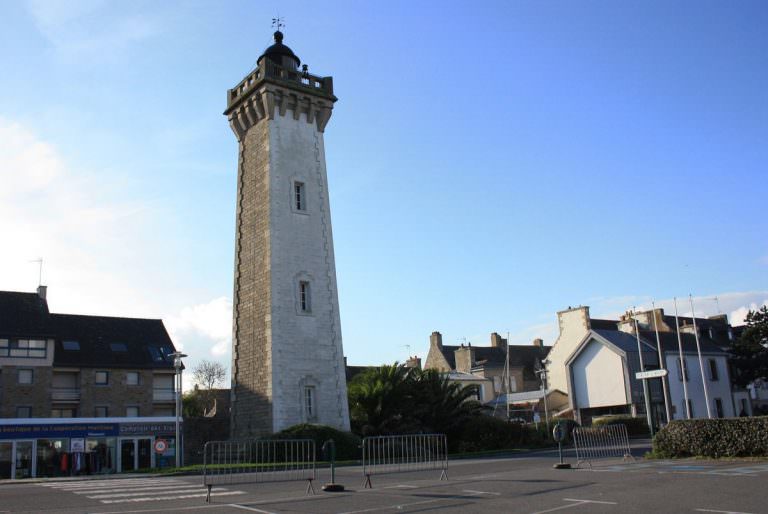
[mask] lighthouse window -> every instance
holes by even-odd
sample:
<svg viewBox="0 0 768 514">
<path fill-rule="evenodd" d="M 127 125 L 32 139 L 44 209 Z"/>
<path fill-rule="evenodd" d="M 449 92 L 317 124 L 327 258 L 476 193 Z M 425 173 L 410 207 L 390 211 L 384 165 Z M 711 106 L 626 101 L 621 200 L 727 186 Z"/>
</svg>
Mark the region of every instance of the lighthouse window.
<svg viewBox="0 0 768 514">
<path fill-rule="evenodd" d="M 312 386 L 306 386 L 304 389 L 304 396 L 305 414 L 307 419 L 311 419 L 315 417 L 315 388 Z"/>
<path fill-rule="evenodd" d="M 299 281 L 299 291 L 300 311 L 306 313 L 311 312 L 311 306 L 310 283 L 307 281 Z"/>
<path fill-rule="evenodd" d="M 300 211 L 306 211 L 306 202 L 305 183 L 296 181 L 294 183 L 293 192 L 294 200 L 293 204 L 295 210 Z"/>
</svg>

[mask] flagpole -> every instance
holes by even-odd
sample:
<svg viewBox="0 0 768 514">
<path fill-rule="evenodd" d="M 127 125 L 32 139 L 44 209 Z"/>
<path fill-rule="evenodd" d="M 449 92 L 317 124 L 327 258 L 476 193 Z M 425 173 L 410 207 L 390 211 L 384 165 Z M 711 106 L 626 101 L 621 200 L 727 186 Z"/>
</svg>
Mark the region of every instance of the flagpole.
<svg viewBox="0 0 768 514">
<path fill-rule="evenodd" d="M 696 322 L 694 307 L 691 294 L 689 294 L 689 299 L 691 307 L 694 330 L 701 375 L 703 386 L 708 418 L 712 419 L 711 409 L 709 399 L 708 389 L 701 352 L 700 344 Z"/>
<path fill-rule="evenodd" d="M 652 302 L 652 312 L 659 359 L 659 369 L 666 370 L 665 360 L 663 356 L 657 324 L 655 302 Z M 668 394 L 667 377 L 662 376 L 661 378 L 663 390 L 665 410 L 668 424 L 672 420 L 670 407 L 668 399 Z"/>
<path fill-rule="evenodd" d="M 649 428 L 650 436 L 653 437 L 654 433 L 651 410 L 650 400 L 647 379 L 642 379 L 644 399 L 647 421 Z M 641 373 L 645 371 L 644 362 L 639 333 L 639 329 L 635 309 L 633 306 L 633 317 L 637 341 Z"/>
<path fill-rule="evenodd" d="M 674 299 L 675 313 L 675 318 L 677 337 L 678 341 L 681 375 L 683 386 L 685 405 L 687 419 L 691 419 L 687 382 L 688 378 L 687 369 L 683 354 L 681 337 L 679 328 L 678 311 L 676 300 L 676 296 Z"/>
<path fill-rule="evenodd" d="M 510 385 L 510 380 L 509 357 L 509 331 L 507 334 L 506 348 L 505 367 L 506 377 L 505 381 L 506 387 L 506 397 L 505 395 L 507 410 L 507 423 L 510 419 L 510 407 L 509 403 Z"/>
</svg>

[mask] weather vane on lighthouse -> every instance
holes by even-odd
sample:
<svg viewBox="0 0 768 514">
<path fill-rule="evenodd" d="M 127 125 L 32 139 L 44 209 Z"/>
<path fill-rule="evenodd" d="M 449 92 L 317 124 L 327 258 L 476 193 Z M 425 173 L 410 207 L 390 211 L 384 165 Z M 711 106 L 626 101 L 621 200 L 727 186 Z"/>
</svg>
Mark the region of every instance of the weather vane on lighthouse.
<svg viewBox="0 0 768 514">
<path fill-rule="evenodd" d="M 280 17 L 278 13 L 278 17 L 272 18 L 272 27 L 279 31 L 283 28 L 285 27 L 284 21 L 284 17 Z"/>
</svg>

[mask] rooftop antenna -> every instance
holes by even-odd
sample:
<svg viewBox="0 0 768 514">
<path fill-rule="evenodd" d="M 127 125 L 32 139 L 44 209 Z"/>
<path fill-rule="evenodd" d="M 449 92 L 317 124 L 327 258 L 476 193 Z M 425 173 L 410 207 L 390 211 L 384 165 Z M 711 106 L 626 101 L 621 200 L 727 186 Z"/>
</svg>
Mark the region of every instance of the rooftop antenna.
<svg viewBox="0 0 768 514">
<path fill-rule="evenodd" d="M 42 275 L 43 259 L 44 258 L 40 257 L 36 259 L 28 262 L 33 263 L 38 263 L 39 265 L 39 281 L 38 286 L 42 286 Z"/>
<path fill-rule="evenodd" d="M 715 302 L 717 307 L 717 311 L 718 315 L 722 314 L 721 308 L 720 307 L 719 300 L 717 296 L 715 296 L 714 299 Z"/>
<path fill-rule="evenodd" d="M 410 359 L 411 355 L 411 351 L 410 353 L 411 345 L 407 344 L 404 345 L 401 345 L 401 347 L 406 347 L 408 351 L 408 356 Z"/>
<path fill-rule="evenodd" d="M 278 17 L 272 18 L 272 27 L 277 29 L 275 30 L 279 31 L 285 27 L 284 18 L 284 17 L 279 16 L 279 12 L 277 16 Z"/>
</svg>

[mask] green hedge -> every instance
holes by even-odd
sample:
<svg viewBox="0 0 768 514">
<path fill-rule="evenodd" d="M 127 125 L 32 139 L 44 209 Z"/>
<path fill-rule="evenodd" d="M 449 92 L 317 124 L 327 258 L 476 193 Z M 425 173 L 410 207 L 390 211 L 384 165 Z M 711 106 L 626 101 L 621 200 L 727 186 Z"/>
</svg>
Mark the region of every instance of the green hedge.
<svg viewBox="0 0 768 514">
<path fill-rule="evenodd" d="M 727 457 L 768 456 L 768 416 L 756 417 L 713 419 L 674 420 L 658 432 L 653 441 L 653 451 L 655 455 L 665 458 L 678 457 Z"/>
<path fill-rule="evenodd" d="M 596 417 L 592 419 L 592 426 L 595 427 L 610 425 L 623 424 L 627 427 L 627 432 L 630 437 L 635 436 L 645 436 L 649 435 L 649 431 L 646 417 L 635 417 L 627 415 L 607 415 L 600 417 Z"/>
<path fill-rule="evenodd" d="M 298 424 L 290 427 L 272 435 L 270 439 L 311 439 L 315 441 L 317 456 L 317 460 L 326 460 L 322 454 L 322 446 L 328 439 L 333 439 L 336 447 L 336 460 L 340 461 L 347 460 L 359 460 L 361 457 L 361 439 L 356 435 L 348 432 L 344 432 L 328 426 L 312 424 Z"/>
<path fill-rule="evenodd" d="M 525 447 L 540 447 L 554 444 L 551 434 L 546 429 L 544 423 L 540 423 L 538 431 L 533 425 L 526 425 L 518 423 L 510 423 L 496 417 L 481 415 L 466 420 L 454 436 L 448 438 L 449 452 L 457 453 L 511 449 Z"/>
</svg>

